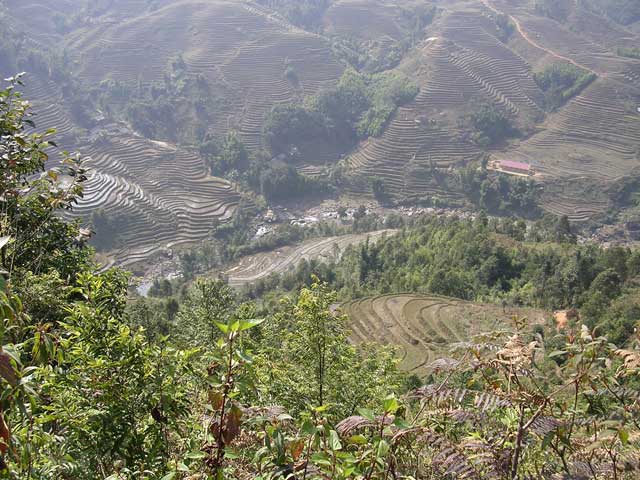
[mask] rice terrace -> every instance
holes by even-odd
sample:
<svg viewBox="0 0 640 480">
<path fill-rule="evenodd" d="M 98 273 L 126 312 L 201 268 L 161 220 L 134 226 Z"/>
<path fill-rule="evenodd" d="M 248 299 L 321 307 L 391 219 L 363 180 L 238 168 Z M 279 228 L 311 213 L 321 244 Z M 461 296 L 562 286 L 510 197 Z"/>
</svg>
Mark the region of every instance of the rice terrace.
<svg viewBox="0 0 640 480">
<path fill-rule="evenodd" d="M 525 319 L 529 328 L 536 324 L 544 325 L 550 314 L 541 310 L 520 308 L 503 308 L 495 305 L 474 303 L 440 296 L 409 294 L 389 294 L 350 301 L 342 305 L 341 309 L 350 319 L 349 325 L 352 330 L 352 340 L 358 343 L 376 341 L 397 347 L 401 361 L 400 368 L 423 377 L 434 369 L 434 361 L 448 356 L 451 349 L 456 348 L 465 350 L 474 337 L 493 331 L 512 331 L 515 327 L 514 318 Z"/>
</svg>

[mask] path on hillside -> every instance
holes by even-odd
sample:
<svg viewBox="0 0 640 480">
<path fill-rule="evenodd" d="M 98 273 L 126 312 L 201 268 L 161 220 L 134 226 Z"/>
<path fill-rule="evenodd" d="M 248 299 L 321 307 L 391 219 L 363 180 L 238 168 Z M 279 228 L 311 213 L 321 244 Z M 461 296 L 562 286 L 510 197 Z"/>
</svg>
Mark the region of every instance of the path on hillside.
<svg viewBox="0 0 640 480">
<path fill-rule="evenodd" d="M 490 4 L 489 0 L 479 0 L 489 9 L 499 15 L 506 15 L 514 23 L 519 34 L 530 44 L 536 48 L 541 50 L 554 57 L 568 62 L 579 68 L 583 69 L 597 76 L 603 77 L 607 77 L 607 74 L 601 73 L 596 71 L 591 68 L 581 64 L 578 62 L 568 57 L 562 55 L 548 48 L 541 45 L 534 40 L 530 38 L 526 31 L 522 27 L 518 19 L 512 15 L 506 14 Z"/>
</svg>

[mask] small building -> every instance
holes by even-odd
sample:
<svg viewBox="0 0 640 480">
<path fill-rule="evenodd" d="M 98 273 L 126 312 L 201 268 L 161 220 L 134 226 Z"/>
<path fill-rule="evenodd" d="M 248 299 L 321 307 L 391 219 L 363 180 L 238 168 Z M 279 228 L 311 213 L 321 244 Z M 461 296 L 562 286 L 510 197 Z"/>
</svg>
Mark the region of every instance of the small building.
<svg viewBox="0 0 640 480">
<path fill-rule="evenodd" d="M 526 175 L 532 175 L 532 170 L 530 165 L 526 163 L 506 160 L 501 160 L 499 163 L 500 170 Z"/>
</svg>

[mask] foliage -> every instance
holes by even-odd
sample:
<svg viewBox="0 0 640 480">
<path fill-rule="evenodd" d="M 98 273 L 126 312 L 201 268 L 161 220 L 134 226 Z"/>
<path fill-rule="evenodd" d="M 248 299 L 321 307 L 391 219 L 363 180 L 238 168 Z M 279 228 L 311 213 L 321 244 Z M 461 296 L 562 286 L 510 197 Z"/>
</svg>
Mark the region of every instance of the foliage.
<svg viewBox="0 0 640 480">
<path fill-rule="evenodd" d="M 291 413 L 300 413 L 310 408 L 327 406 L 333 418 L 353 413 L 358 406 L 372 406 L 384 392 L 397 387 L 397 379 L 393 377 L 395 362 L 390 352 L 371 346 L 356 349 L 347 342 L 349 332 L 346 317 L 332 311 L 337 298 L 335 292 L 331 292 L 326 284 L 319 283 L 316 279 L 309 288 L 302 288 L 295 303 L 284 299 L 281 310 L 265 327 L 263 343 L 266 347 L 260 352 L 259 362 L 265 376 L 263 380 L 266 389 L 263 394 L 267 398 L 283 406 Z"/>
<path fill-rule="evenodd" d="M 276 154 L 290 155 L 297 147 L 305 142 L 321 137 L 349 149 L 359 139 L 379 135 L 396 108 L 411 101 L 418 92 L 418 88 L 404 75 L 397 72 L 369 75 L 359 73 L 351 69 L 347 69 L 336 87 L 323 91 L 311 98 L 303 105 L 287 105 L 275 107 L 265 121 L 265 136 L 272 151 Z"/>
<path fill-rule="evenodd" d="M 204 447 L 208 466 L 221 478 L 221 469 L 230 478 L 375 479 L 394 478 L 556 478 L 560 475 L 628 479 L 633 478 L 638 468 L 638 397 L 633 388 L 637 384 L 640 358 L 637 348 L 622 350 L 580 325 L 571 326 L 576 329 L 549 339 L 525 330 L 526 320 L 515 319 L 516 333 L 500 331 L 478 337 L 441 363 L 442 367 L 433 374 L 430 383 L 403 396 L 385 395 L 377 407 L 360 409 L 337 422 L 328 414 L 328 406 L 319 406 L 291 416 L 281 408 L 242 407 L 238 396 L 225 395 L 236 383 L 228 379 L 241 377 L 239 384 L 245 384 L 247 355 L 234 354 L 232 341 L 242 328 L 243 322 L 220 324 L 229 341 L 219 343 L 222 352 L 227 351 L 215 364 L 224 373 L 209 398 L 214 412 L 211 431 L 219 440 Z M 315 308 L 305 302 L 307 312 L 316 318 Z"/>
<path fill-rule="evenodd" d="M 480 215 L 475 221 L 424 217 L 415 220 L 411 227 L 396 235 L 381 239 L 375 243 L 346 248 L 338 261 L 325 263 L 301 262 L 296 271 L 258 283 L 248 292 L 254 295 L 278 288 L 289 290 L 308 285 L 308 275 L 313 274 L 326 281 L 345 299 L 379 294 L 410 292 L 433 293 L 471 300 L 544 308 L 552 310 L 578 308 L 589 327 L 615 328 L 615 339 L 621 346 L 631 337 L 640 317 L 634 316 L 635 309 L 621 310 L 618 299 L 635 297 L 638 291 L 633 279 L 638 271 L 637 253 L 625 248 L 602 249 L 593 245 L 575 246 L 575 233 L 566 218 L 545 217 L 531 224 L 509 218 L 499 220 Z M 602 273 L 612 269 L 616 275 Z"/>
<path fill-rule="evenodd" d="M 545 102 L 548 109 L 554 110 L 565 104 L 568 100 L 577 95 L 596 79 L 595 74 L 587 72 L 571 64 L 557 63 L 547 67 L 541 72 L 534 74 L 534 79 L 538 85 L 545 93 Z"/>
<path fill-rule="evenodd" d="M 77 223 L 64 221 L 59 212 L 72 208 L 82 192 L 82 184 L 86 177 L 77 157 L 63 157 L 62 166 L 55 170 L 44 170 L 48 149 L 56 145 L 47 138 L 53 133 L 26 135 L 24 125 L 31 125 L 29 106 L 13 89 L 20 80 L 12 79 L 9 87 L 0 93 L 1 204 L 0 245 L 2 264 L 0 287 L 1 392 L 0 413 L 0 466 L 6 478 L 92 478 L 114 474 L 125 476 L 148 469 L 163 473 L 170 455 L 181 448 L 183 425 L 179 423 L 189 412 L 185 391 L 190 382 L 172 382 L 189 374 L 189 351 L 180 352 L 161 342 L 151 346 L 139 330 L 131 330 L 124 316 L 128 277 L 116 270 L 97 275 L 90 259 L 92 253 Z"/>
<path fill-rule="evenodd" d="M 344 60 L 357 71 L 369 73 L 376 73 L 388 71 L 397 66 L 409 50 L 415 47 L 425 37 L 425 30 L 437 13 L 437 7 L 421 3 L 399 5 L 400 14 L 394 22 L 400 34 L 399 38 L 386 37 L 365 39 L 337 34 L 331 37 L 333 50 L 336 56 Z"/>
<path fill-rule="evenodd" d="M 492 175 L 485 169 L 479 168 L 477 164 L 471 163 L 458 172 L 461 188 L 475 205 L 490 213 L 512 216 L 517 215 L 527 218 L 538 218 L 541 212 L 537 204 L 537 186 L 530 180 L 511 177 L 504 175 Z"/>
<path fill-rule="evenodd" d="M 621 47 L 617 49 L 617 55 L 622 56 L 630 58 L 640 59 L 640 48 L 635 47 L 633 48 L 627 48 Z"/>
<path fill-rule="evenodd" d="M 495 18 L 495 22 L 497 29 L 499 33 L 499 38 L 504 42 L 508 41 L 510 37 L 511 37 L 515 30 L 515 26 L 508 15 L 504 14 L 498 14 Z"/>
<path fill-rule="evenodd" d="M 249 154 L 235 131 L 230 132 L 220 141 L 210 137 L 206 137 L 199 150 L 201 155 L 208 161 L 211 170 L 211 174 L 215 176 L 223 176 L 232 170 L 243 171 L 247 169 L 249 165 Z"/>
<path fill-rule="evenodd" d="M 330 187 L 327 182 L 320 179 L 315 179 L 302 175 L 291 165 L 275 163 L 271 163 L 268 167 L 261 170 L 259 177 L 259 191 L 266 199 L 278 201 L 328 192 Z"/>
<path fill-rule="evenodd" d="M 285 104 L 283 105 L 275 106 L 265 120 L 264 128 L 266 139 L 274 153 L 290 153 L 291 146 L 306 138 L 312 138 L 324 135 L 324 131 L 321 119 L 312 111 L 308 110 L 302 106 L 298 105 Z"/>
<path fill-rule="evenodd" d="M 419 219 L 397 236 L 349 249 L 339 261 L 323 270 L 330 284 L 312 278 L 310 286 L 275 306 L 243 304 L 223 281 L 197 281 L 178 299 L 128 302 L 129 275 L 116 269 L 98 273 L 77 223 L 67 221 L 59 213 L 74 206 L 86 175 L 76 161 L 64 161 L 65 183 L 57 171 L 45 171 L 46 149 L 54 146 L 46 135 L 25 133 L 30 108 L 10 87 L 0 92 L 0 183 L 2 187 L 0 245 L 0 474 L 3 478 L 128 479 L 268 479 L 509 478 L 549 478 L 587 476 L 618 479 L 635 478 L 638 468 L 640 354 L 634 326 L 639 310 L 634 280 L 640 272 L 639 254 L 626 249 L 576 245 L 566 217 L 528 226 L 510 219 Z M 425 289 L 477 299 L 505 299 L 531 304 L 580 307 L 588 326 L 572 320 L 555 338 L 550 327 L 537 326 L 534 334 L 525 320 L 514 319 L 514 330 L 487 332 L 467 344 L 452 346 L 451 358 L 441 358 L 424 386 L 405 394 L 404 387 L 417 381 L 398 374 L 392 350 L 378 346 L 350 344 L 347 319 L 336 310 L 337 286 L 343 293 Z M 378 221 L 362 207 L 354 214 L 354 230 L 372 227 Z M 621 344 L 617 346 L 597 334 L 601 321 Z M 157 292 L 176 293 L 172 287 L 158 284 Z M 534 243 L 541 240 L 563 241 L 559 244 Z"/>
<path fill-rule="evenodd" d="M 127 225 L 130 219 L 125 215 L 121 215 L 117 213 L 108 213 L 103 209 L 97 209 L 92 212 L 90 219 L 90 223 L 95 235 L 91 242 L 94 247 L 99 251 L 105 251 L 112 250 L 120 245 L 120 233 Z"/>
<path fill-rule="evenodd" d="M 34 125 L 28 105 L 14 89 L 21 82 L 18 78 L 9 80 L 10 86 L 0 92 L 0 136 L 2 140 L 0 166 L 0 236 L 13 239 L 2 252 L 2 265 L 11 275 L 18 266 L 36 272 L 45 272 L 55 269 L 65 277 L 89 261 L 87 251 L 79 247 L 82 241 L 78 224 L 61 221 L 53 212 L 71 209 L 82 192 L 82 183 L 87 177 L 78 155 L 64 157 L 59 168 L 44 171 L 48 157 L 47 148 L 56 146 L 49 138 L 54 132 L 26 134 L 25 125 Z"/>
<path fill-rule="evenodd" d="M 512 121 L 506 114 L 499 110 L 495 106 L 488 104 L 481 104 L 469 115 L 469 122 L 474 130 L 473 139 L 479 146 L 486 148 L 494 146 L 505 141 L 507 139 L 519 135 L 517 129 L 513 126 Z"/>
</svg>

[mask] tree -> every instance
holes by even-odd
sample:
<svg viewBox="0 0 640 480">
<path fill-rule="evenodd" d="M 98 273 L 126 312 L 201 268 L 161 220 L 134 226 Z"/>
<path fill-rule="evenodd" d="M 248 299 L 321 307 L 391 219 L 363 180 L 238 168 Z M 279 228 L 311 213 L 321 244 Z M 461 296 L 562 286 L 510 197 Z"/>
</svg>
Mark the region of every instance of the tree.
<svg viewBox="0 0 640 480">
<path fill-rule="evenodd" d="M 163 473 L 175 446 L 167 441 L 171 437 L 180 443 L 177 423 L 188 414 L 183 376 L 190 353 L 177 351 L 166 345 L 150 345 L 139 330 L 132 330 L 125 316 L 128 276 L 115 269 L 97 275 L 91 259 L 92 252 L 77 222 L 65 221 L 59 211 L 71 209 L 82 192 L 82 184 L 86 177 L 78 156 L 64 157 L 60 169 L 44 171 L 47 150 L 55 146 L 47 134 L 26 134 L 24 125 L 31 125 L 29 106 L 14 90 L 20 78 L 10 80 L 10 87 L 0 92 L 0 187 L 0 323 L 0 398 L 0 469 L 6 478 L 94 478 L 148 469 Z M 62 183 L 62 172 L 70 179 Z"/>
<path fill-rule="evenodd" d="M 302 288 L 296 303 L 286 302 L 281 312 L 265 325 L 264 339 L 260 362 L 266 394 L 292 412 L 300 412 L 312 407 L 331 407 L 332 415 L 350 414 L 358 406 L 376 399 L 374 392 L 379 393 L 387 388 L 393 389 L 399 380 L 394 376 L 395 362 L 389 352 L 371 347 L 360 351 L 348 343 L 347 318 L 333 309 L 337 294 L 329 290 L 326 284 L 320 283 L 316 278 L 310 288 Z"/>
<path fill-rule="evenodd" d="M 566 242 L 570 243 L 574 243 L 576 239 L 575 235 L 573 233 L 567 215 L 563 215 L 558 218 L 555 227 L 555 240 L 562 243 Z"/>
<path fill-rule="evenodd" d="M 215 323 L 224 321 L 235 311 L 236 305 L 235 295 L 227 284 L 219 280 L 197 280 L 189 290 L 185 299 L 182 303 L 176 317 L 176 333 L 179 340 L 185 345 L 198 345 L 204 348 L 211 347 L 218 338 L 219 330 Z"/>
<path fill-rule="evenodd" d="M 233 170 L 241 172 L 246 171 L 249 167 L 249 154 L 236 131 L 231 131 L 221 140 L 209 137 L 201 144 L 199 150 L 201 154 L 209 163 L 212 175 L 222 176 Z"/>
</svg>

